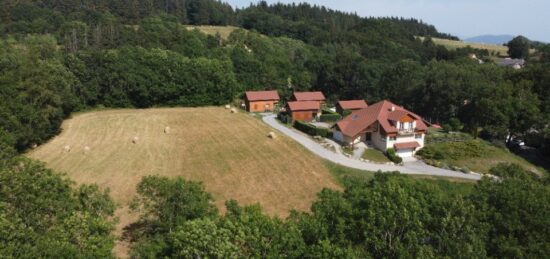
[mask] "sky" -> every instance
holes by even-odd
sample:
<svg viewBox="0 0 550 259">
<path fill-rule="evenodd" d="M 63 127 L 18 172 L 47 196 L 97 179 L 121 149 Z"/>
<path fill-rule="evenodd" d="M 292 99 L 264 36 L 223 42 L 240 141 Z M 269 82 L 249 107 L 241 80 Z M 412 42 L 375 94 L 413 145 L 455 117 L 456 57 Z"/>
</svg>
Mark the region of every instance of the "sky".
<svg viewBox="0 0 550 259">
<path fill-rule="evenodd" d="M 533 40 L 550 42 L 550 0 L 300 0 L 296 1 L 288 0 L 267 0 L 268 3 L 281 2 L 285 3 L 298 2 L 307 2 L 311 4 L 323 5 L 333 9 L 349 12 L 355 12 L 361 16 L 388 16 L 413 17 L 435 26 L 441 32 L 450 33 L 463 39 L 486 34 L 499 35 L 503 34 L 516 35 L 523 35 Z M 257 0 L 222 0 L 238 7 L 246 7 L 252 2 L 256 4 Z"/>
</svg>

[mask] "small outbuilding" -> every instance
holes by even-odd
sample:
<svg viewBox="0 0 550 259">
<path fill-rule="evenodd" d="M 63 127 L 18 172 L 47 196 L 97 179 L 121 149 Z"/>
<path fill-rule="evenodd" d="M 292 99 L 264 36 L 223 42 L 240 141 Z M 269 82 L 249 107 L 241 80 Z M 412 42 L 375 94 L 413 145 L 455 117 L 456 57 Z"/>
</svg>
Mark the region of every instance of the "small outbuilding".
<svg viewBox="0 0 550 259">
<path fill-rule="evenodd" d="M 273 111 L 278 102 L 279 102 L 280 98 L 277 91 L 247 91 L 245 94 L 245 104 L 247 112 L 260 112 Z"/>
<path fill-rule="evenodd" d="M 320 103 L 316 101 L 294 101 L 292 102 L 288 102 L 286 108 L 287 111 L 291 117 L 293 121 L 311 121 L 319 115 L 321 111 Z"/>
<path fill-rule="evenodd" d="M 325 103 L 326 99 L 323 93 L 319 91 L 315 91 L 317 92 L 294 92 L 291 98 L 291 101 L 301 102 L 305 102 L 307 101 L 312 102 L 317 102 L 320 104 L 318 105 L 323 105 Z"/>
<path fill-rule="evenodd" d="M 348 110 L 352 112 L 358 110 L 367 108 L 368 106 L 367 102 L 364 100 L 348 100 L 344 101 L 339 101 L 336 105 L 336 112 L 345 117 L 344 113 L 347 109 Z"/>
</svg>

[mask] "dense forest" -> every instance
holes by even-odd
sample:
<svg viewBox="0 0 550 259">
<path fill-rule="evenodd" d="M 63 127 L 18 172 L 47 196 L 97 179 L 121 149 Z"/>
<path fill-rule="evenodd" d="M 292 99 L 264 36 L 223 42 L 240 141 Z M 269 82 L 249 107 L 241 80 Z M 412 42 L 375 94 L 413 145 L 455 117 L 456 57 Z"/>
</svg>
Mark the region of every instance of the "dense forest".
<svg viewBox="0 0 550 259">
<path fill-rule="evenodd" d="M 277 89 L 284 98 L 294 90 L 321 90 L 333 104 L 338 99 L 365 99 L 370 103 L 389 98 L 433 122 L 443 123 L 458 119 L 472 135 L 503 142 L 507 136 L 530 136 L 534 145 L 550 157 L 550 47 L 539 43 L 524 69 L 518 71 L 497 66 L 490 60 L 488 51 L 468 48 L 449 50 L 432 42 L 431 37 L 456 39 L 416 19 L 392 18 L 368 18 L 307 4 L 268 4 L 261 2 L 242 9 L 234 9 L 228 4 L 211 0 L 127 0 L 123 1 L 5 0 L 0 2 L 0 180 L 0 254 L 27 257 L 55 257 L 63 251 L 84 257 L 107 257 L 113 245 L 112 228 L 113 204 L 109 197 L 93 186 L 77 187 L 33 161 L 20 158 L 18 154 L 58 134 L 61 122 L 76 111 L 106 107 L 202 106 L 227 104 L 239 99 L 246 90 Z M 420 184 L 401 176 L 380 176 L 369 182 L 357 184 L 348 183 L 345 193 L 326 191 L 321 193 L 310 214 L 295 213 L 286 221 L 264 216 L 257 207 L 243 208 L 228 202 L 228 215 L 220 217 L 210 204 L 211 198 L 195 183 L 153 178 L 144 180 L 137 191 L 142 194 L 136 204 L 136 210 L 145 211 L 148 229 L 138 237 L 141 245 L 133 252 L 137 256 L 240 256 L 265 257 L 283 254 L 289 257 L 544 257 L 550 253 L 548 230 L 548 184 L 522 175 L 519 168 L 501 166 L 495 169 L 495 174 L 510 174 L 500 183 L 484 179 L 467 195 L 449 197 L 435 186 Z M 233 32 L 227 39 L 188 29 L 187 25 L 230 25 L 243 28 Z M 188 207 L 169 207 L 170 195 L 188 195 L 171 191 L 186 191 L 198 196 Z M 148 189 L 169 188 L 157 197 L 149 197 Z M 483 65 L 467 57 L 472 52 L 486 61 Z M 387 200 L 371 200 L 364 197 L 379 197 Z"/>
</svg>

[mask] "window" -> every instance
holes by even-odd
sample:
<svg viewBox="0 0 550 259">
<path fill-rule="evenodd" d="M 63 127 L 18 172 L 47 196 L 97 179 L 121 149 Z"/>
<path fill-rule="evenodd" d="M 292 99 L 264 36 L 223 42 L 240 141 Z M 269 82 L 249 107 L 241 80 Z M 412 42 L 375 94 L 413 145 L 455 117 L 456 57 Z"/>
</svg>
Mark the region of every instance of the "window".
<svg viewBox="0 0 550 259">
<path fill-rule="evenodd" d="M 422 134 L 415 134 L 415 139 L 422 139 Z"/>
<path fill-rule="evenodd" d="M 380 135 L 381 140 L 384 142 L 386 141 L 386 136 L 384 135 Z"/>
<path fill-rule="evenodd" d="M 390 136 L 389 139 L 391 141 L 395 141 L 396 140 L 396 136 Z"/>
</svg>

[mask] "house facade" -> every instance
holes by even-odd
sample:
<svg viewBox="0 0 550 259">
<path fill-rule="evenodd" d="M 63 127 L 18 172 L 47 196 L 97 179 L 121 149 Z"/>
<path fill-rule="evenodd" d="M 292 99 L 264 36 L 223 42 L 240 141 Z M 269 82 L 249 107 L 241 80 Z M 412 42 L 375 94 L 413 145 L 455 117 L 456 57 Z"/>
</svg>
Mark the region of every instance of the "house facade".
<svg viewBox="0 0 550 259">
<path fill-rule="evenodd" d="M 368 107 L 367 102 L 363 100 L 347 100 L 345 101 L 340 101 L 336 104 L 335 109 L 336 107 L 336 112 L 343 116 L 345 111 L 348 110 L 353 112 L 354 111 L 366 108 Z"/>
<path fill-rule="evenodd" d="M 400 157 L 411 157 L 420 149 L 424 147 L 425 134 L 428 128 L 421 117 L 397 105 L 385 100 L 363 109 L 357 110 L 353 112 L 334 126 L 334 139 L 346 145 L 352 146 L 362 142 L 366 143 L 368 147 L 372 147 L 385 152 L 388 148 L 393 148 Z"/>
<path fill-rule="evenodd" d="M 319 102 L 315 101 L 292 101 L 287 103 L 286 108 L 287 112 L 291 117 L 293 121 L 304 121 L 309 122 L 311 121 L 321 114 L 321 107 Z"/>
<path fill-rule="evenodd" d="M 278 95 L 277 91 L 247 91 L 245 94 L 245 104 L 247 112 L 260 112 L 273 111 L 280 99 L 279 95 Z"/>
</svg>

